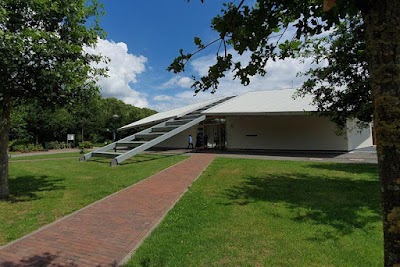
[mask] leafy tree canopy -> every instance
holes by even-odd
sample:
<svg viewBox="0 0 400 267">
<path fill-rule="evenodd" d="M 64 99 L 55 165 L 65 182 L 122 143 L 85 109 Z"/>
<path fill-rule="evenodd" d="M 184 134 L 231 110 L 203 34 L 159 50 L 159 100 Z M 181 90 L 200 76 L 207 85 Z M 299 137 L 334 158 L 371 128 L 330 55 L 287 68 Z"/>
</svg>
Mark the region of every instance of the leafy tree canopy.
<svg viewBox="0 0 400 267">
<path fill-rule="evenodd" d="M 90 67 L 89 62 L 101 60 L 99 56 L 84 53 L 84 47 L 95 45 L 98 37 L 105 35 L 98 25 L 99 5 L 96 0 L 89 3 L 83 0 L 62 1 L 42 0 L 1 0 L 0 5 L 0 78 L 2 86 L 0 88 L 0 96 L 10 96 L 15 101 L 26 101 L 31 98 L 38 99 L 48 102 L 56 102 L 65 101 L 77 91 L 94 87 L 94 77 L 105 70 L 97 70 Z"/>
<path fill-rule="evenodd" d="M 233 71 L 235 79 L 247 86 L 250 82 L 250 77 L 256 75 L 264 75 L 268 72 L 267 62 L 290 57 L 313 57 L 315 63 L 323 62 L 322 67 L 311 69 L 305 73 L 309 78 L 299 92 L 298 96 L 311 93 L 315 96 L 314 101 L 321 115 L 328 116 L 341 128 L 346 127 L 346 120 L 350 117 L 356 118 L 363 122 L 371 122 L 372 106 L 368 81 L 368 66 L 366 62 L 365 47 L 365 29 L 360 10 L 365 8 L 369 5 L 360 1 L 341 1 L 340 5 L 335 5 L 330 12 L 325 12 L 323 8 L 323 1 L 310 0 L 306 1 L 272 1 L 260 0 L 253 6 L 245 5 L 246 1 L 242 0 L 239 4 L 231 3 L 225 4 L 225 9 L 212 20 L 211 27 L 219 34 L 219 38 L 215 40 L 219 45 L 215 64 L 210 67 L 207 75 L 195 80 L 193 87 L 196 92 L 210 90 L 214 92 L 218 89 L 219 79 L 225 76 L 227 71 Z M 199 50 L 192 53 L 185 53 L 181 49 L 180 54 L 167 69 L 176 73 L 185 71 L 185 65 L 196 54 L 210 45 L 205 45 L 199 37 L 195 37 L 194 41 Z M 236 59 L 230 51 L 234 51 L 240 55 L 248 53 L 250 59 L 247 63 Z M 294 31 L 293 35 L 287 34 Z"/>
<path fill-rule="evenodd" d="M 84 98 L 84 102 L 80 103 L 75 101 L 73 105 L 70 104 L 57 107 L 41 105 L 38 101 L 19 105 L 14 108 L 11 114 L 10 140 L 14 141 L 14 144 L 18 144 L 33 143 L 40 144 L 51 141 L 66 141 L 66 134 L 75 134 L 77 142 L 83 140 L 95 142 L 104 142 L 112 139 L 112 130 L 135 121 L 156 113 L 154 110 L 132 106 L 114 98 L 103 98 L 96 96 L 97 97 Z M 113 119 L 113 115 L 118 115 L 118 120 Z"/>
<path fill-rule="evenodd" d="M 0 112 L 1 116 L 0 131 L 0 199 L 8 197 L 8 159 L 7 154 L 9 138 L 11 108 L 17 104 L 22 103 L 40 101 L 41 103 L 52 104 L 64 103 L 75 98 L 79 91 L 83 94 L 96 92 L 95 80 L 98 75 L 103 75 L 106 70 L 90 67 L 93 61 L 97 62 L 101 60 L 100 56 L 85 53 L 85 47 L 94 46 L 97 42 L 97 38 L 105 36 L 99 25 L 99 17 L 102 13 L 101 6 L 97 0 L 72 0 L 68 1 L 60 0 L 0 0 Z"/>
</svg>

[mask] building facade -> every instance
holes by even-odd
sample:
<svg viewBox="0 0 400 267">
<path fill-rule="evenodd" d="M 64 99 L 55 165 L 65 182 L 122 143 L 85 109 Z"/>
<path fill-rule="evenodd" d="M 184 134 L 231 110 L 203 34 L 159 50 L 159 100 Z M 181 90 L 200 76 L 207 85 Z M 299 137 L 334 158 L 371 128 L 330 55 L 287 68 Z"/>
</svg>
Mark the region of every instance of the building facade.
<svg viewBox="0 0 400 267">
<path fill-rule="evenodd" d="M 349 151 L 360 148 L 371 146 L 373 142 L 371 127 L 360 129 L 356 127 L 355 121 L 349 120 L 345 130 L 339 135 L 335 124 L 326 118 L 317 116 L 315 107 L 311 105 L 311 97 L 293 99 L 294 90 L 276 90 L 272 91 L 262 91 L 252 92 L 232 98 L 214 107 L 201 112 L 207 117 L 204 121 L 186 130 L 155 146 L 157 148 L 186 148 L 188 134 L 192 135 L 198 147 L 203 147 L 233 150 L 274 150 L 297 151 Z M 206 106 L 209 101 L 178 109 L 177 112 L 171 111 L 156 114 L 159 121 L 193 110 L 199 107 Z M 121 128 L 132 128 L 132 125 L 137 127 L 145 125 L 139 121 Z M 143 120 L 147 124 L 152 121 L 151 116 Z"/>
</svg>

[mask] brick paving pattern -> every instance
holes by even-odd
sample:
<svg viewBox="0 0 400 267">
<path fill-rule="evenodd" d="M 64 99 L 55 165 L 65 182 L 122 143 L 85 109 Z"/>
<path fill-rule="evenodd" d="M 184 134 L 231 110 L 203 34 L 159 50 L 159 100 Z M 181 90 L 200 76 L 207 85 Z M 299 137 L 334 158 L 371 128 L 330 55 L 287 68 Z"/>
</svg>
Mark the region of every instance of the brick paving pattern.
<svg viewBox="0 0 400 267">
<path fill-rule="evenodd" d="M 7 245 L 0 249 L 0 267 L 41 266 L 116 266 L 139 245 L 142 241 L 155 227 L 191 184 L 212 161 L 216 155 L 204 154 L 192 155 L 189 159 L 156 174 L 141 182 L 100 201 L 35 232 Z"/>
</svg>

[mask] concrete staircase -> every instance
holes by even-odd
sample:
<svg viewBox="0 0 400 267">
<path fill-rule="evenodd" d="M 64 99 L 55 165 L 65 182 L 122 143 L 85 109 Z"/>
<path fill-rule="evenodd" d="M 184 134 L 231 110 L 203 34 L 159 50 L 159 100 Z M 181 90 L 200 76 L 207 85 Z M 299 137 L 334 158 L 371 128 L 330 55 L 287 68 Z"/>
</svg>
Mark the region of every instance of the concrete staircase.
<svg viewBox="0 0 400 267">
<path fill-rule="evenodd" d="M 201 112 L 219 104 L 231 98 L 229 97 L 217 101 L 189 113 L 172 118 L 139 132 L 98 149 L 84 155 L 80 159 L 80 161 L 85 161 L 93 157 L 106 157 L 112 159 L 110 163 L 111 166 L 116 166 L 126 160 L 160 143 L 205 120 L 206 116 L 201 114 Z"/>
</svg>

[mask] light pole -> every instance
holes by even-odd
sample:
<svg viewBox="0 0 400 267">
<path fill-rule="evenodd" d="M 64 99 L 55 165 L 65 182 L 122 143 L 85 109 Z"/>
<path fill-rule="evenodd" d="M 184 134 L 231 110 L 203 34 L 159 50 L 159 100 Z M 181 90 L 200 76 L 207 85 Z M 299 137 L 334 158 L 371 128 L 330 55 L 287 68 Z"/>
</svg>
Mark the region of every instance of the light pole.
<svg viewBox="0 0 400 267">
<path fill-rule="evenodd" d="M 117 132 L 116 121 L 118 120 L 119 116 L 120 115 L 115 114 L 112 116 L 113 124 L 113 142 L 115 142 L 117 138 Z"/>
</svg>

